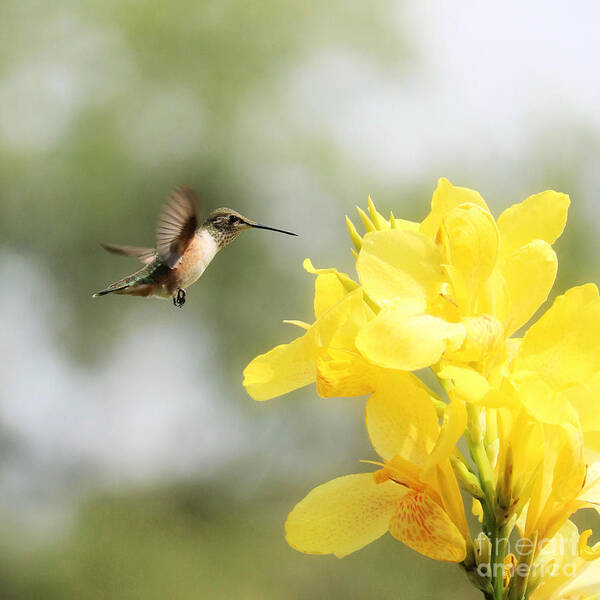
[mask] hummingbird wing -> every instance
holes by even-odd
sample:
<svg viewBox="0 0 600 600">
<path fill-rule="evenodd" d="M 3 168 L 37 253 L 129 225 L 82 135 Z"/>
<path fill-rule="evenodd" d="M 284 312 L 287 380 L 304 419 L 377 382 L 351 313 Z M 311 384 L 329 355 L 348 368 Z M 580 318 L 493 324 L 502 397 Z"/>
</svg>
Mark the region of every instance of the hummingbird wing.
<svg viewBox="0 0 600 600">
<path fill-rule="evenodd" d="M 143 263 L 148 264 L 154 260 L 156 254 L 156 250 L 152 248 L 130 246 L 105 243 L 101 243 L 100 245 L 109 252 L 115 254 L 135 257 Z"/>
<path fill-rule="evenodd" d="M 156 248 L 161 262 L 171 268 L 175 266 L 192 240 L 198 225 L 198 221 L 196 208 L 197 202 L 196 194 L 191 188 L 179 187 L 171 192 L 161 212 L 156 229 Z"/>
</svg>

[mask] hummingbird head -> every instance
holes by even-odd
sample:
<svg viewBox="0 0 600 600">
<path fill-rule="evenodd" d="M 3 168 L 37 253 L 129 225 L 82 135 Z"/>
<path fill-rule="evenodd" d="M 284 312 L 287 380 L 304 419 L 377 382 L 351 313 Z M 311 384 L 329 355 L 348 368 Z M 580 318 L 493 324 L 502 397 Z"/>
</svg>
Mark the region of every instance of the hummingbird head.
<svg viewBox="0 0 600 600">
<path fill-rule="evenodd" d="M 216 240 L 220 248 L 224 247 L 230 243 L 245 230 L 250 228 L 263 229 L 280 232 L 290 235 L 298 235 L 291 232 L 266 226 L 255 222 L 245 217 L 239 213 L 229 208 L 218 208 L 209 214 L 203 226 Z"/>
</svg>

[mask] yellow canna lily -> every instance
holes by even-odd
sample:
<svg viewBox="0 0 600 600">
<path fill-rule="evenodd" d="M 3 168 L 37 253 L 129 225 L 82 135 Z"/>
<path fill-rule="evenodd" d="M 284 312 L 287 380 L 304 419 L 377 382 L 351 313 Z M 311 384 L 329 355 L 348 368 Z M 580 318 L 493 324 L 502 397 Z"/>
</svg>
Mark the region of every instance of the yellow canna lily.
<svg viewBox="0 0 600 600">
<path fill-rule="evenodd" d="M 595 507 L 600 499 L 600 462 L 588 456 L 589 461 L 586 465 L 582 434 L 576 430 L 552 425 L 537 424 L 543 429 L 543 441 L 544 457 L 532 490 L 527 495 L 529 502 L 518 524 L 523 540 L 528 540 L 531 554 L 521 557 L 525 571 L 520 571 L 513 584 L 515 590 L 531 592 L 542 581 L 533 598 L 569 598 L 569 595 L 561 596 L 556 594 L 572 581 L 577 572 L 587 570 L 590 564 L 600 558 L 600 543 L 593 547 L 587 545 L 592 534 L 591 530 L 579 534 L 576 527 L 569 520 L 572 514 L 581 508 Z M 596 585 L 600 585 L 599 562 L 595 563 Z M 573 596 L 580 599 L 586 596 Z M 590 568 L 590 575 L 595 569 Z"/>
<path fill-rule="evenodd" d="M 579 549 L 581 537 L 576 525 L 572 521 L 567 521 L 540 553 L 530 578 L 535 589 L 530 596 L 531 600 L 598 600 L 600 596 L 600 573 L 597 566 L 585 560 L 580 556 Z"/>
<path fill-rule="evenodd" d="M 569 424 L 589 434 L 600 431 L 600 412 L 597 407 L 600 394 L 600 299 L 596 285 L 589 284 L 573 288 L 557 298 L 552 306 L 526 333 L 510 369 L 510 378 L 518 398 L 529 414 L 540 421 L 549 424 Z"/>
<path fill-rule="evenodd" d="M 341 557 L 357 550 L 389 531 L 395 537 L 418 552 L 437 560 L 460 562 L 466 557 L 468 533 L 462 500 L 448 457 L 459 434 L 451 426 L 441 435 L 435 409 L 423 385 L 409 373 L 392 373 L 381 379 L 376 390 L 368 400 L 366 408 L 366 424 L 373 446 L 383 460 L 382 469 L 375 473 L 356 474 L 338 478 L 314 489 L 291 511 L 286 523 L 286 539 L 291 546 L 302 552 L 317 554 L 331 553 Z M 446 446 L 443 436 L 454 438 L 454 443 Z"/>
<path fill-rule="evenodd" d="M 255 358 L 244 370 L 244 385 L 251 396 L 256 400 L 267 400 L 315 382 L 321 396 L 346 396 L 363 395 L 372 391 L 375 374 L 355 348 L 354 340 L 357 332 L 374 314 L 364 300 L 362 290 L 348 276 L 333 269 L 316 270 L 307 259 L 304 266 L 308 271 L 316 274 L 314 306 L 316 321 L 313 325 L 294 322 L 306 330 L 305 334 L 290 343 L 278 346 L 270 351 Z"/>
<path fill-rule="evenodd" d="M 304 264 L 306 270 L 316 275 L 314 308 L 317 321 L 311 326 L 295 321 L 289 321 L 307 329 L 303 336 L 254 359 L 244 371 L 244 384 L 251 396 L 258 400 L 272 398 L 316 381 L 320 396 L 350 396 L 370 393 L 379 368 L 415 370 L 437 363 L 442 357 L 457 364 L 485 362 L 488 372 L 503 352 L 505 338 L 527 321 L 547 296 L 556 274 L 556 257 L 550 245 L 563 231 L 569 201 L 566 195 L 550 191 L 535 195 L 505 211 L 496 223 L 480 195 L 472 190 L 453 186 L 441 178 L 434 193 L 430 215 L 420 224 L 380 215 L 369 198 L 369 215 L 358 209 L 367 233 L 362 239 L 348 219 L 348 227 L 357 252 L 357 270 L 361 286 L 347 275 L 332 269 L 315 269 L 307 258 Z M 353 301 L 345 297 L 353 293 L 362 297 L 355 315 L 347 316 Z M 344 340 L 328 340 L 327 331 L 345 329 Z"/>
<path fill-rule="evenodd" d="M 527 511 L 524 536 L 529 539 L 538 538 L 538 544 L 542 544 L 544 540 L 552 538 L 573 513 L 584 505 L 579 499 L 586 485 L 586 468 L 582 435 L 574 428 L 569 429 L 547 425 L 544 428 L 544 456 L 541 470 L 531 494 Z"/>
<path fill-rule="evenodd" d="M 302 552 L 344 556 L 365 546 L 387 532 L 418 552 L 437 560 L 461 563 L 471 582 L 490 600 L 591 600 L 599 585 L 600 543 L 591 544 L 592 530 L 579 533 L 569 519 L 581 508 L 600 510 L 600 299 L 595 285 L 576 286 L 560 297 L 521 338 L 512 337 L 544 303 L 556 277 L 557 259 L 551 245 L 563 233 L 569 205 L 569 196 L 546 190 L 508 208 L 495 220 L 479 193 L 440 179 L 433 195 L 430 214 L 420 223 L 380 215 L 370 198 L 367 212 L 358 209 L 366 233 L 361 236 L 349 218 L 346 223 L 353 243 L 358 282 L 334 269 L 315 269 L 307 258 L 303 267 L 315 276 L 314 324 L 290 321 L 304 329 L 302 336 L 254 359 L 245 370 L 244 386 L 255 399 L 262 401 L 314 382 L 321 397 L 368 395 L 365 426 L 380 461 L 364 461 L 380 466 L 379 471 L 339 477 L 312 490 L 290 513 L 285 526 L 288 544 Z M 470 538 L 458 483 L 472 498 L 472 511 L 483 529 L 474 543 Z M 448 397 L 445 403 L 411 372 L 429 366 Z M 547 540 L 573 541 L 572 554 L 551 550 Z M 516 529 L 533 550 L 526 556 L 513 546 Z M 544 565 L 573 568 L 571 574 L 546 576 Z M 464 435 L 468 456 L 456 446 Z"/>
<path fill-rule="evenodd" d="M 495 478 L 498 502 L 500 509 L 506 511 L 506 518 L 519 517 L 532 493 L 536 481 L 539 477 L 544 463 L 546 436 L 550 434 L 546 433 L 542 424 L 531 418 L 524 410 L 517 406 L 512 408 L 488 409 L 488 415 L 495 412 L 497 429 L 498 454 L 495 466 Z"/>
<path fill-rule="evenodd" d="M 387 368 L 414 370 L 437 363 L 442 356 L 460 362 L 491 361 L 496 351 L 500 351 L 503 340 L 526 323 L 547 297 L 556 276 L 557 259 L 550 245 L 560 235 L 565 224 L 569 201 L 568 196 L 551 191 L 535 195 L 505 211 L 496 222 L 480 195 L 472 190 L 453 186 L 445 179 L 441 179 L 433 195 L 431 212 L 417 230 L 412 223 L 398 225 L 394 217 L 387 223 L 370 202 L 371 221 L 361 212 L 368 232 L 359 240 L 355 227 L 348 227 L 358 252 L 356 266 L 360 282 L 366 293 L 380 308 L 377 316 L 363 327 L 357 337 L 356 346 L 371 363 Z"/>
</svg>

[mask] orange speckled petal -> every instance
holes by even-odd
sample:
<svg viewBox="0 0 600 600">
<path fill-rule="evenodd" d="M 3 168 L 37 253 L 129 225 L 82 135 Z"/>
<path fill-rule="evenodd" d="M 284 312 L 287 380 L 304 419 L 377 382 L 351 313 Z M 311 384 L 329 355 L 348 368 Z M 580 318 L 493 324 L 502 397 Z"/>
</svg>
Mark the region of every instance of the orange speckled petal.
<svg viewBox="0 0 600 600">
<path fill-rule="evenodd" d="M 465 540 L 446 512 L 425 493 L 410 493 L 400 500 L 397 514 L 390 521 L 390 533 L 397 539 L 401 541 L 414 550 L 433 559 L 450 562 L 461 562 L 466 557 L 466 544 Z"/>
</svg>

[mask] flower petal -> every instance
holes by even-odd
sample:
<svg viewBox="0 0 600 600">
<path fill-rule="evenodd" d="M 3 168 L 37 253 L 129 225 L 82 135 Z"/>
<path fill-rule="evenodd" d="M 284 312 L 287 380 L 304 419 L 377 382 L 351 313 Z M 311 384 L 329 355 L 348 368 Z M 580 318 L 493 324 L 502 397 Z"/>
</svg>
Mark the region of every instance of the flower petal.
<svg viewBox="0 0 600 600">
<path fill-rule="evenodd" d="M 596 431 L 592 432 L 584 432 L 584 436 L 586 449 L 600 454 L 600 431 Z M 599 505 L 600 503 L 600 495 L 599 497 Z"/>
<path fill-rule="evenodd" d="M 481 503 L 477 498 L 473 498 L 472 501 L 472 514 L 477 518 L 480 523 L 484 522 L 483 521 L 484 516 L 483 507 Z"/>
<path fill-rule="evenodd" d="M 460 274 L 463 285 L 454 285 L 455 289 L 463 289 L 466 297 L 457 299 L 467 314 L 471 314 L 474 305 L 481 288 L 493 271 L 497 258 L 499 238 L 498 231 L 494 220 L 489 211 L 475 204 L 465 203 L 454 208 L 447 213 L 442 222 L 440 235 L 446 261 L 455 267 Z"/>
<path fill-rule="evenodd" d="M 531 600 L 573 600 L 577 599 L 598 600 L 598 572 L 596 566 L 579 558 L 578 549 L 579 533 L 576 525 L 571 521 L 567 521 L 560 529 L 558 533 L 545 544 L 538 556 L 537 562 L 541 577 L 541 583 L 531 596 Z"/>
<path fill-rule="evenodd" d="M 534 475 L 536 480 L 540 479 L 539 474 L 544 457 L 545 446 L 544 429 L 543 424 L 533 419 L 523 410 L 518 410 L 518 404 L 516 410 L 501 410 L 497 411 L 498 436 L 501 441 L 497 463 L 500 468 L 506 467 L 509 463 L 513 462 L 513 489 L 518 496 L 522 493 L 525 487 L 530 487 Z M 512 460 L 508 459 L 509 451 L 512 455 Z"/>
<path fill-rule="evenodd" d="M 467 423 L 467 413 L 465 405 L 463 401 L 455 397 L 451 401 L 446 407 L 440 432 L 433 448 L 423 466 L 422 478 L 426 479 L 431 471 L 441 463 L 449 458 L 450 455 L 454 450 L 458 441 L 464 433 Z"/>
<path fill-rule="evenodd" d="M 316 278 L 315 283 L 314 310 L 317 319 L 327 312 L 330 308 L 339 302 L 348 292 L 336 273 L 319 274 Z"/>
<path fill-rule="evenodd" d="M 422 467 L 438 435 L 439 429 L 436 411 L 424 385 L 413 374 L 398 372 L 382 374 L 375 391 L 367 401 L 366 410 L 366 425 L 372 444 L 376 451 L 387 462 L 397 455 Z"/>
<path fill-rule="evenodd" d="M 475 204 L 487 210 L 487 206 L 478 192 L 467 188 L 454 186 L 445 178 L 439 178 L 437 187 L 433 194 L 430 213 L 424 220 L 420 227 L 420 231 L 432 239 L 436 239 L 439 228 L 445 215 L 451 210 L 457 206 L 464 203 L 470 203 Z"/>
<path fill-rule="evenodd" d="M 363 290 L 359 288 L 348 294 L 317 321 L 320 335 L 320 342 L 323 347 L 355 351 L 355 340 L 358 332 L 374 314 L 363 300 Z"/>
<path fill-rule="evenodd" d="M 333 554 L 340 558 L 362 548 L 387 532 L 390 520 L 397 510 L 398 503 L 407 493 L 405 488 L 391 481 L 376 484 L 372 473 L 362 473 L 337 478 L 314 489 L 291 511 L 286 522 L 286 541 L 295 549 L 305 553 L 316 554 Z"/>
<path fill-rule="evenodd" d="M 498 264 L 488 279 L 487 283 L 480 291 L 475 308 L 476 314 L 487 314 L 492 315 L 502 322 L 505 320 L 510 308 L 510 299 L 508 289 L 504 278 Z"/>
<path fill-rule="evenodd" d="M 556 254 L 549 244 L 541 240 L 535 240 L 530 243 L 519 248 L 506 257 L 502 264 L 501 269 L 507 288 L 510 302 L 508 312 L 504 318 L 507 337 L 511 335 L 531 318 L 544 301 L 545 302 L 554 283 L 558 266 Z"/>
<path fill-rule="evenodd" d="M 579 554 L 582 559 L 588 562 L 595 560 L 600 559 L 600 543 L 596 544 L 592 547 L 588 546 L 588 542 L 594 532 L 590 529 L 583 532 L 579 538 L 578 547 Z"/>
<path fill-rule="evenodd" d="M 465 327 L 459 323 L 449 323 L 439 318 L 428 315 L 422 315 L 406 317 L 402 312 L 392 309 L 384 309 L 361 329 L 356 339 L 356 348 L 371 362 L 385 368 L 404 370 L 415 370 L 427 367 L 437 362 L 446 350 L 457 350 L 461 345 L 465 336 Z"/>
<path fill-rule="evenodd" d="M 566 599 L 566 596 L 558 595 L 557 591 L 562 591 L 566 581 L 570 580 L 577 571 L 576 567 L 578 560 L 577 544 L 579 537 L 577 526 L 568 520 L 553 537 L 542 546 L 538 556 L 537 561 L 540 570 L 541 582 L 530 598 L 537 600 L 549 600 Z"/>
<path fill-rule="evenodd" d="M 396 538 L 417 552 L 436 560 L 451 562 L 461 562 L 466 557 L 466 545 L 465 540 L 446 512 L 425 493 L 409 493 L 399 502 L 399 510 L 390 523 L 390 533 Z"/>
<path fill-rule="evenodd" d="M 244 371 L 244 386 L 251 397 L 258 401 L 267 400 L 305 386 L 315 381 L 316 373 L 315 360 L 318 348 L 317 329 L 313 326 L 304 336 L 300 337 L 288 344 L 280 345 L 266 353 L 258 356 L 251 361 Z"/>
<path fill-rule="evenodd" d="M 443 273 L 440 265 L 441 257 L 436 245 L 425 236 L 417 232 L 396 229 L 387 231 L 378 231 L 364 235 L 363 244 L 356 265 L 359 278 L 368 295 L 382 306 L 400 304 L 406 307 L 407 314 L 415 314 L 424 311 L 428 298 L 436 292 L 443 280 Z"/>
<path fill-rule="evenodd" d="M 321 268 L 319 269 L 315 268 L 309 258 L 305 258 L 302 266 L 308 273 L 317 275 L 326 274 L 334 274 L 340 280 L 347 292 L 351 292 L 359 286 L 359 284 L 353 280 L 350 276 L 345 273 L 337 271 L 335 268 Z"/>
<path fill-rule="evenodd" d="M 462 317 L 461 322 L 464 328 L 465 334 L 464 342 L 458 349 L 448 348 L 447 359 L 464 362 L 480 361 L 494 355 L 500 348 L 504 340 L 504 327 L 495 317 L 488 315 L 474 317 Z"/>
<path fill-rule="evenodd" d="M 560 236 L 566 223 L 568 209 L 570 202 L 568 195 L 550 190 L 529 197 L 524 201 L 508 208 L 501 214 L 497 221 L 501 236 L 501 255 L 506 256 L 522 246 L 536 239 L 545 241 L 550 245 Z"/>
<path fill-rule="evenodd" d="M 436 374 L 439 379 L 450 380 L 452 384 L 454 393 L 460 398 L 468 402 L 479 402 L 490 390 L 490 386 L 487 379 L 475 370 L 468 367 L 452 365 L 453 364 L 445 364 Z"/>
<path fill-rule="evenodd" d="M 345 273 L 337 271 L 335 268 L 326 268 L 316 269 L 309 258 L 303 260 L 303 268 L 309 273 L 317 275 L 315 283 L 315 292 L 314 307 L 316 318 L 318 319 L 325 314 L 328 309 L 332 307 L 345 296 L 344 295 L 355 291 L 360 285 L 352 279 Z"/>
<path fill-rule="evenodd" d="M 528 372 L 519 372 L 513 378 L 521 401 L 527 412 L 536 419 L 547 424 L 562 425 L 566 424 L 579 425 L 578 416 L 564 393 L 555 389 L 545 380 L 536 373 Z"/>
<path fill-rule="evenodd" d="M 568 426 L 559 428 L 546 427 L 546 433 L 548 437 L 552 437 L 552 444 L 557 444 L 557 440 L 562 440 L 555 453 L 555 462 L 552 483 L 553 496 L 558 501 L 566 504 L 575 497 L 579 495 L 585 483 L 586 477 L 586 467 L 584 459 L 583 436 L 578 428 Z"/>
<path fill-rule="evenodd" d="M 374 389 L 378 368 L 367 363 L 362 356 L 355 351 L 330 348 L 320 353 L 317 360 L 317 391 L 320 397 L 349 397 L 365 395 L 371 393 Z"/>
<path fill-rule="evenodd" d="M 426 483 L 431 485 L 435 483 L 434 487 L 438 492 L 441 498 L 443 507 L 451 520 L 461 533 L 464 539 L 469 539 L 469 530 L 466 518 L 464 502 L 461 493 L 455 474 L 449 459 L 445 459 L 437 465 L 435 470 L 431 470 L 427 473 L 422 474 L 422 479 L 427 479 Z"/>
<path fill-rule="evenodd" d="M 390 224 L 392 229 L 403 229 L 418 232 L 420 227 L 420 223 L 394 217 L 393 212 L 390 215 Z"/>
<path fill-rule="evenodd" d="M 600 300 L 596 286 L 592 284 L 572 288 L 557 298 L 552 306 L 525 334 L 513 365 L 513 371 L 535 371 L 551 387 L 561 390 L 570 385 L 585 382 L 600 369 Z"/>
<path fill-rule="evenodd" d="M 358 288 L 344 296 L 340 301 L 323 314 L 303 336 L 288 344 L 278 346 L 266 353 L 258 356 L 244 369 L 244 385 L 251 396 L 256 400 L 266 400 L 289 392 L 314 382 L 316 377 L 316 360 L 321 349 L 330 345 L 339 348 L 354 348 L 354 339 L 359 328 L 365 323 L 369 309 L 362 300 L 362 290 Z"/>
<path fill-rule="evenodd" d="M 598 404 L 598 400 L 600 397 L 600 373 L 597 373 L 587 381 L 578 386 L 570 388 L 565 392 L 571 404 L 578 413 L 582 431 L 589 432 L 600 431 L 600 412 Z"/>
<path fill-rule="evenodd" d="M 600 462 L 595 462 L 588 465 L 586 476 L 585 486 L 583 491 L 580 496 L 581 500 L 588 503 L 592 507 L 600 514 Z"/>
</svg>

